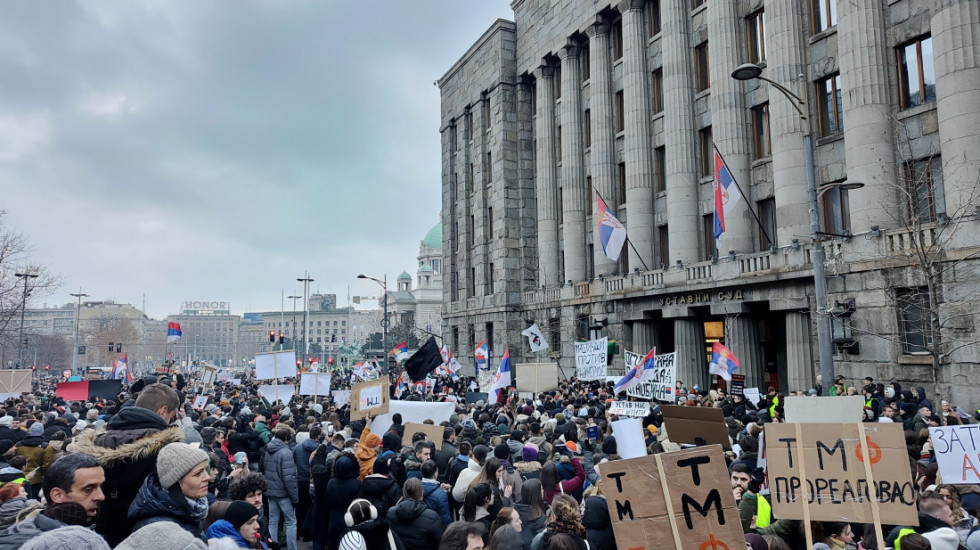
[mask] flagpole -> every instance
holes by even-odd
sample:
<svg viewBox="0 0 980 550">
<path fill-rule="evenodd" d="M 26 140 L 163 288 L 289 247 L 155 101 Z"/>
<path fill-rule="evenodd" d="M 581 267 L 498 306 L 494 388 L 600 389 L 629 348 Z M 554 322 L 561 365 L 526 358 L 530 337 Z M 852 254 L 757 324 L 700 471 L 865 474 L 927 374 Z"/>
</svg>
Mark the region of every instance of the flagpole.
<svg viewBox="0 0 980 550">
<path fill-rule="evenodd" d="M 626 241 L 634 251 L 646 271 L 649 271 L 649 268 L 643 259 L 641 254 L 637 250 L 635 246 L 629 238 L 628 233 L 628 227 L 627 229 L 627 234 Z M 606 203 L 605 199 L 601 195 L 598 190 L 595 190 L 596 195 L 601 199 L 602 199 L 604 204 Z"/>
<path fill-rule="evenodd" d="M 714 150 L 731 176 L 732 176 L 732 180 L 739 192 L 741 196 L 745 199 L 748 209 L 759 226 L 763 234 L 770 238 L 770 242 L 774 242 L 773 236 L 769 235 L 767 230 L 759 218 L 754 209 L 748 206 L 748 197 L 742 189 L 734 176 L 732 171 L 728 166 L 723 156 L 717 148 L 717 147 L 713 145 Z"/>
</svg>

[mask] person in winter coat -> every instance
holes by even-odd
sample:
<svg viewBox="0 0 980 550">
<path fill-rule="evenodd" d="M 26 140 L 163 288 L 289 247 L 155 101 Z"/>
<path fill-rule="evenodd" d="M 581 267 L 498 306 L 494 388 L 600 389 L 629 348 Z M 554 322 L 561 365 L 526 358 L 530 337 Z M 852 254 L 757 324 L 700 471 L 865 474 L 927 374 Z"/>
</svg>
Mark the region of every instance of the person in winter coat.
<svg viewBox="0 0 980 550">
<path fill-rule="evenodd" d="M 261 457 L 261 450 L 264 444 L 258 433 L 251 428 L 250 421 L 245 415 L 235 421 L 235 431 L 228 436 L 226 450 L 230 456 L 234 456 L 240 452 L 246 453 L 249 464 L 259 465 Z"/>
<path fill-rule="evenodd" d="M 374 473 L 364 478 L 362 482 L 358 497 L 369 501 L 378 511 L 379 518 L 384 519 L 389 511 L 399 500 L 402 493 L 394 479 L 389 476 L 389 464 L 392 459 L 377 458 L 374 463 Z"/>
<path fill-rule="evenodd" d="M 437 471 L 437 466 L 434 461 L 430 460 L 422 464 L 421 470 L 422 476 L 423 498 L 428 508 L 436 512 L 439 516 L 443 523 L 443 527 L 447 526 L 452 522 L 452 518 L 450 509 L 448 496 L 443 488 L 441 483 L 436 479 Z"/>
<path fill-rule="evenodd" d="M 319 426 L 313 426 L 309 432 L 309 437 L 296 446 L 293 450 L 293 457 L 296 468 L 299 499 L 296 509 L 296 513 L 298 520 L 298 531 L 300 536 L 308 537 L 313 534 L 303 527 L 312 504 L 310 496 L 311 475 L 310 458 L 313 452 L 318 448 L 322 430 Z"/>
<path fill-rule="evenodd" d="M 0 489 L 0 529 L 9 527 L 18 521 L 18 517 L 21 512 L 28 508 L 39 504 L 37 500 L 30 499 L 23 485 L 19 483 L 6 483 Z"/>
<path fill-rule="evenodd" d="M 522 449 L 521 454 L 522 461 L 515 464 L 515 470 L 524 480 L 539 479 L 542 466 L 538 459 L 538 450 L 537 445 L 530 443 L 526 443 Z"/>
<path fill-rule="evenodd" d="M 387 521 L 379 518 L 377 510 L 368 501 L 361 499 L 356 499 L 349 506 L 345 515 L 345 524 L 348 528 L 348 532 L 344 533 L 339 545 L 340 550 L 404 550 L 404 546 L 399 543 L 397 538 L 390 530 Z"/>
<path fill-rule="evenodd" d="M 364 429 L 362 430 L 357 451 L 355 455 L 359 463 L 359 479 L 363 480 L 365 478 L 373 472 L 373 468 L 381 441 L 377 434 L 372 434 L 369 427 L 371 419 L 369 417 Z"/>
<path fill-rule="evenodd" d="M 148 476 L 139 490 L 128 512 L 128 517 L 135 522 L 134 531 L 153 523 L 166 521 L 172 522 L 201 540 L 205 540 L 203 534 L 203 524 L 208 512 L 207 492 L 210 475 L 207 470 L 209 457 L 202 449 L 183 443 L 170 443 L 162 449 L 157 457 L 156 471 Z"/>
<path fill-rule="evenodd" d="M 438 468 L 438 480 L 443 483 L 447 482 L 450 465 L 455 458 L 459 454 L 459 450 L 454 446 L 455 432 L 450 426 L 444 429 L 443 441 L 440 449 L 436 451 L 434 459 Z"/>
<path fill-rule="evenodd" d="M 285 427 L 280 427 L 276 429 L 275 436 L 267 446 L 263 472 L 269 487 L 265 493 L 268 498 L 269 508 L 269 522 L 270 534 L 273 540 L 278 540 L 278 526 L 281 515 L 284 519 L 286 534 L 286 541 L 288 550 L 296 550 L 297 522 L 295 508 L 299 498 L 297 480 L 297 471 L 292 452 L 287 445 L 292 436 L 291 428 Z"/>
<path fill-rule="evenodd" d="M 544 492 L 540 480 L 535 478 L 527 480 L 522 486 L 521 502 L 514 506 L 522 522 L 522 529 L 521 533 L 524 550 L 529 550 L 533 539 L 536 535 L 544 530 L 547 518 L 548 505 L 544 498 Z"/>
<path fill-rule="evenodd" d="M 342 433 L 335 433 L 331 438 L 329 444 L 321 444 L 311 456 L 311 477 L 314 488 L 313 511 L 312 518 L 314 518 L 313 524 L 314 538 L 313 550 L 323 550 L 326 541 L 327 531 L 327 526 L 321 519 L 329 516 L 329 507 L 327 501 L 327 486 L 332 476 L 336 459 L 341 454 L 345 439 Z"/>
<path fill-rule="evenodd" d="M 586 491 L 585 503 L 582 519 L 582 523 L 586 530 L 586 537 L 591 550 L 617 550 L 616 544 L 609 514 L 607 501 L 598 491 L 591 488 Z"/>
<path fill-rule="evenodd" d="M 259 529 L 258 517 L 259 511 L 253 506 L 243 501 L 233 501 L 225 511 L 222 518 L 211 525 L 207 531 L 207 539 L 209 540 L 227 537 L 233 540 L 239 548 L 264 548 L 260 540 L 256 539 Z"/>
<path fill-rule="evenodd" d="M 476 485 L 467 491 L 461 513 L 461 520 L 469 522 L 475 522 L 482 525 L 484 529 L 484 545 L 488 540 L 492 517 L 488 511 L 494 502 L 493 493 L 488 483 L 481 483 Z"/>
<path fill-rule="evenodd" d="M 254 430 L 264 445 L 268 445 L 272 439 L 272 433 L 263 415 L 256 418 L 254 425 Z"/>
<path fill-rule="evenodd" d="M 357 459 L 348 453 L 344 452 L 337 457 L 333 475 L 327 485 L 327 501 L 329 509 L 329 521 L 327 543 L 327 550 L 337 550 L 340 540 L 346 529 L 345 515 L 352 502 L 356 499 L 362 483 L 358 478 L 358 466 Z"/>
<path fill-rule="evenodd" d="M 18 428 L 14 428 L 15 418 L 11 415 L 7 414 L 7 415 L 0 417 L 0 440 L 9 440 L 16 445 L 20 441 L 26 436 L 26 432 L 25 432 L 19 428 L 19 421 L 16 421 Z"/>
<path fill-rule="evenodd" d="M 578 505 L 574 498 L 566 494 L 560 494 L 555 497 L 546 529 L 534 538 L 530 550 L 548 550 L 550 538 L 561 533 L 571 536 L 579 550 L 590 550 L 590 546 L 586 540 L 586 530 L 582 523 Z"/>
<path fill-rule="evenodd" d="M 459 446 L 459 453 L 454 459 L 450 461 L 446 474 L 446 481 L 451 487 L 454 487 L 460 473 L 467 468 L 470 460 L 470 455 L 472 451 L 472 446 L 468 441 L 462 441 Z"/>
<path fill-rule="evenodd" d="M 574 470 L 574 477 L 570 479 L 559 481 L 556 465 L 550 461 L 545 464 L 542 469 L 540 474 L 540 478 L 545 494 L 546 501 L 550 504 L 554 501 L 555 496 L 559 494 L 571 494 L 582 489 L 585 478 L 585 473 L 580 461 L 577 457 L 573 457 L 570 461 Z"/>
<path fill-rule="evenodd" d="M 472 481 L 480 474 L 486 461 L 489 450 L 485 445 L 478 445 L 473 448 L 472 455 L 469 459 L 466 468 L 460 471 L 453 487 L 452 494 L 456 502 L 464 502 L 467 490 L 470 486 Z"/>
<path fill-rule="evenodd" d="M 393 509 L 389 511 L 387 518 L 391 529 L 405 547 L 413 549 L 438 548 L 444 529 L 443 523 L 438 514 L 428 508 L 423 500 L 423 489 L 422 482 L 415 478 L 411 478 L 406 481 L 401 499 Z"/>
<path fill-rule="evenodd" d="M 43 436 L 45 426 L 40 422 L 35 422 L 28 428 L 27 435 L 17 445 L 16 455 L 25 457 L 27 462 L 23 470 L 26 475 L 26 480 L 32 484 L 32 498 L 37 498 L 42 485 L 45 472 L 53 462 L 53 449 L 46 441 Z"/>
</svg>

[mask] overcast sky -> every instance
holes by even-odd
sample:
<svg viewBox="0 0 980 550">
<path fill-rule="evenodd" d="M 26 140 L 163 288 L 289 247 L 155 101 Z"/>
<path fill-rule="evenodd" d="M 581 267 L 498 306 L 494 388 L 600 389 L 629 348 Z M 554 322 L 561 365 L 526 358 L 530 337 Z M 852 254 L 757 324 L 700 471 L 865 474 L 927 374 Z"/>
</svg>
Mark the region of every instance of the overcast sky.
<svg viewBox="0 0 980 550">
<path fill-rule="evenodd" d="M 343 306 L 349 284 L 354 295 L 378 295 L 378 285 L 354 278 L 361 272 L 392 282 L 403 269 L 415 274 L 419 241 L 440 218 L 439 92 L 433 84 L 498 17 L 511 19 L 510 0 L 266 0 L 129 0 L 4 2 L 0 10 L 0 209 L 7 210 L 7 225 L 23 232 L 34 246 L 34 258 L 63 276 L 64 285 L 45 302 L 63 304 L 80 288 L 94 298 L 140 305 L 145 292 L 147 314 L 157 318 L 176 312 L 184 299 L 230 301 L 234 312 L 279 310 L 281 290 L 303 293 L 295 279 L 309 270 L 314 290 L 336 294 Z"/>
</svg>

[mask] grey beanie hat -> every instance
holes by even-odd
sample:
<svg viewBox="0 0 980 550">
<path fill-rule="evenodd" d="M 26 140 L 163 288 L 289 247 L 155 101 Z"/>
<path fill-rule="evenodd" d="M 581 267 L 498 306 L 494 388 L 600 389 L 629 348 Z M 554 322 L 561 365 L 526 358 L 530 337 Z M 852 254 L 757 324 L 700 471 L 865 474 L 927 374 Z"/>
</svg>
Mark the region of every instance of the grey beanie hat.
<svg viewBox="0 0 980 550">
<path fill-rule="evenodd" d="M 33 423 L 28 430 L 28 436 L 39 436 L 43 435 L 44 431 L 44 425 L 39 421 Z"/>
<path fill-rule="evenodd" d="M 66 526 L 45 532 L 26 542 L 21 548 L 25 550 L 110 550 L 109 546 L 101 536 L 90 529 L 80 526 Z"/>
<path fill-rule="evenodd" d="M 135 531 L 118 545 L 115 550 L 208 550 L 208 545 L 184 529 L 175 529 L 173 521 L 161 521 L 149 524 Z"/>
<path fill-rule="evenodd" d="M 209 460 L 207 453 L 195 446 L 184 443 L 175 442 L 167 445 L 158 453 L 156 464 L 157 474 L 163 488 L 168 489 L 177 483 L 196 466 L 201 463 Z"/>
</svg>

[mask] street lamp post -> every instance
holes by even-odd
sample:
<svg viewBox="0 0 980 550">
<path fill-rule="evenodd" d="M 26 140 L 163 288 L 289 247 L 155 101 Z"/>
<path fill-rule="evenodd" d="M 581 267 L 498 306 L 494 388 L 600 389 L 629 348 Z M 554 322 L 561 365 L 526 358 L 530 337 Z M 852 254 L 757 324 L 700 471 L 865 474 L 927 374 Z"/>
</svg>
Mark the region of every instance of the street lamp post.
<svg viewBox="0 0 980 550">
<path fill-rule="evenodd" d="M 303 278 L 298 278 L 296 281 L 304 283 L 304 293 L 303 297 L 304 305 L 304 310 L 303 341 L 304 345 L 302 358 L 305 363 L 306 359 L 306 355 L 308 351 L 308 292 L 309 283 L 314 282 L 314 279 L 310 278 L 307 272 Z"/>
<path fill-rule="evenodd" d="M 387 330 L 389 325 L 389 321 L 387 313 L 387 294 L 386 273 L 381 280 L 361 274 L 359 274 L 356 278 L 363 279 L 369 279 L 381 285 L 383 290 L 383 316 L 381 325 L 383 330 L 382 343 L 383 353 L 385 353 L 385 375 L 387 372 L 387 350 L 388 352 Z"/>
<path fill-rule="evenodd" d="M 302 298 L 302 296 L 292 295 L 286 298 L 293 300 L 293 303 L 292 332 L 291 336 L 292 344 L 295 351 L 296 349 L 296 300 Z"/>
<path fill-rule="evenodd" d="M 78 336 L 80 321 L 80 303 L 82 297 L 89 297 L 89 295 L 82 293 L 81 288 L 80 288 L 78 293 L 72 293 L 71 296 L 77 298 L 76 315 L 75 319 L 73 351 L 72 368 L 72 375 L 78 374 L 77 369 L 78 341 Z"/>
<path fill-rule="evenodd" d="M 38 274 L 33 274 L 24 272 L 26 273 L 15 273 L 15 277 L 22 278 L 24 281 L 24 290 L 22 300 L 22 308 L 19 332 L 18 358 L 17 367 L 22 368 L 22 359 L 24 348 L 24 328 L 26 308 L 26 299 L 29 294 L 28 285 L 29 279 L 38 277 Z"/>
<path fill-rule="evenodd" d="M 815 177 L 815 168 L 814 155 L 810 125 L 810 113 L 808 103 L 784 86 L 762 76 L 762 68 L 755 64 L 747 63 L 736 68 L 731 74 L 732 78 L 742 81 L 758 79 L 770 84 L 783 94 L 805 122 L 803 136 L 810 221 L 810 236 L 814 245 L 812 249 L 812 257 L 816 304 L 818 349 L 822 388 L 828 388 L 834 383 L 833 350 L 831 339 L 831 321 L 828 312 L 825 261 L 825 253 L 821 243 L 823 234 L 820 229 L 818 210 L 818 195 Z M 843 189 L 855 189 L 864 185 L 853 182 L 835 184 L 820 190 L 824 192 L 833 186 Z"/>
</svg>

